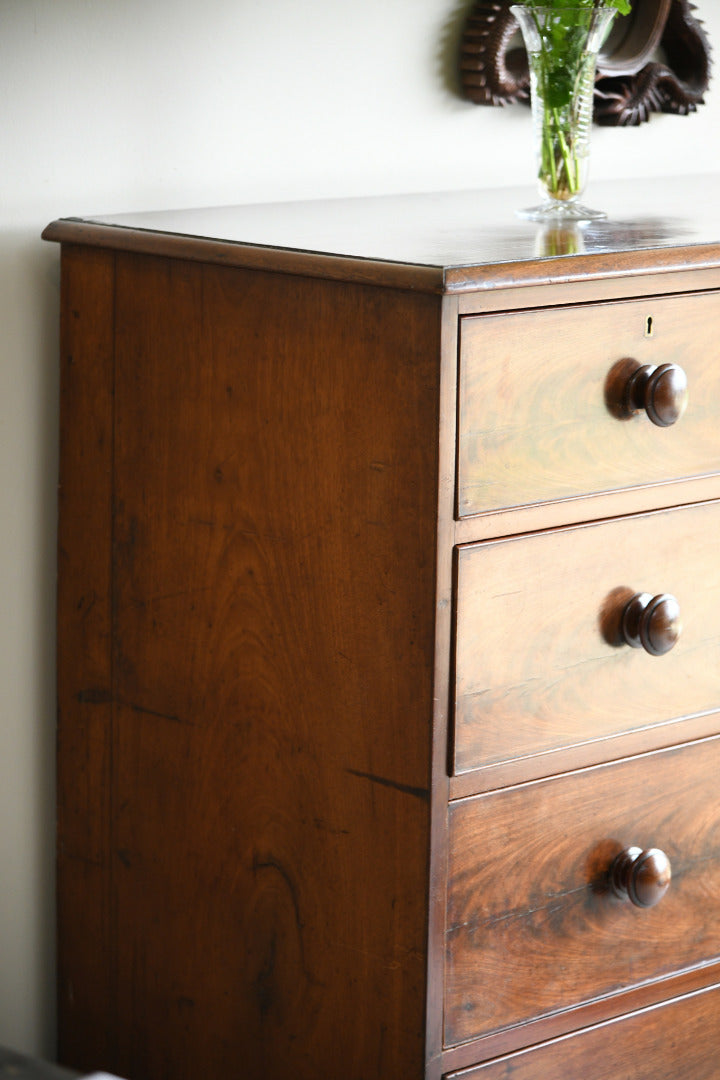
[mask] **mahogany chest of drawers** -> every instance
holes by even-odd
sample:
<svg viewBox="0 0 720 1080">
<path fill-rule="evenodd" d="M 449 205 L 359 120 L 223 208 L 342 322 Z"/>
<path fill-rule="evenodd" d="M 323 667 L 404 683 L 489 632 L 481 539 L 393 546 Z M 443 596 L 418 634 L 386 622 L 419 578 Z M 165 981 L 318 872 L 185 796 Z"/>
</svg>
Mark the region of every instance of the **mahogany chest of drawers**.
<svg viewBox="0 0 720 1080">
<path fill-rule="evenodd" d="M 518 193 L 469 193 L 57 221 L 44 234 L 62 245 L 58 842 L 60 1055 L 64 1063 L 145 1080 L 502 1080 L 711 1080 L 720 1047 L 720 233 L 709 180 L 644 188 L 634 208 L 623 188 L 597 190 L 612 216 L 586 229 L 545 231 L 515 218 Z M 673 216 L 672 205 L 702 207 L 698 221 Z"/>
</svg>

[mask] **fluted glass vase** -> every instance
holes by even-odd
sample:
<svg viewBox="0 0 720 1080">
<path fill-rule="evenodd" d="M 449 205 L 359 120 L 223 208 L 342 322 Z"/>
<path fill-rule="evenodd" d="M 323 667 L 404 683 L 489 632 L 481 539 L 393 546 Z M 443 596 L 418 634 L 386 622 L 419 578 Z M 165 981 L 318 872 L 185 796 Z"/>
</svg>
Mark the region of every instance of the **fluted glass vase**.
<svg viewBox="0 0 720 1080">
<path fill-rule="evenodd" d="M 560 220 L 587 221 L 607 216 L 601 211 L 593 210 L 581 204 L 580 199 L 587 182 L 590 152 L 594 87 L 598 53 L 617 10 L 612 7 L 580 6 L 572 8 L 542 7 L 531 4 L 518 4 L 510 8 L 521 28 L 529 62 L 531 85 L 531 99 L 538 181 L 543 202 L 539 205 L 519 212 L 521 216 L 539 221 Z"/>
</svg>

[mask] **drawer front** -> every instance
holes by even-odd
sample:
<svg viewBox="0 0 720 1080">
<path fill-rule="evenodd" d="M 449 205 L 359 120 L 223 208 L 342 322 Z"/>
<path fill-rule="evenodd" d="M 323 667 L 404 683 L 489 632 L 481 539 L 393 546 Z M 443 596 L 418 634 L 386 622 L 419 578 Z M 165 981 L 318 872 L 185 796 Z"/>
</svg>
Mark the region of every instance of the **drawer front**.
<svg viewBox="0 0 720 1080">
<path fill-rule="evenodd" d="M 720 956 L 720 738 L 712 738 L 672 749 L 452 803 L 449 812 L 449 867 L 446 935 L 445 1042 L 448 1047 L 641 984 Z M 670 860 L 673 882 L 657 906 L 641 909 L 610 894 L 608 870 L 621 851 L 632 846 L 661 849 Z"/>
<path fill-rule="evenodd" d="M 592 1027 L 583 1032 L 550 1042 L 530 1050 L 510 1055 L 484 1065 L 451 1074 L 445 1080 L 598 1080 L 717 1080 L 720 1043 L 720 987 L 715 987 L 612 1022 Z"/>
<path fill-rule="evenodd" d="M 720 365 L 715 361 L 720 330 L 720 295 L 702 294 L 464 318 L 461 323 L 459 394 L 458 516 L 640 486 L 720 471 Z M 671 427 L 654 426 L 644 410 L 625 420 L 613 416 L 624 385 L 624 360 L 646 365 L 678 364 L 688 377 L 689 401 L 685 414 Z"/>
<path fill-rule="evenodd" d="M 458 550 L 457 565 L 454 758 L 456 773 L 559 749 L 589 744 L 598 745 L 594 762 L 609 757 L 601 742 L 608 737 L 645 731 L 651 746 L 666 745 L 681 738 L 663 730 L 655 737 L 651 728 L 720 709 L 720 503 L 714 503 L 465 546 Z M 659 657 L 619 642 L 619 616 L 632 595 L 671 593 L 679 603 L 682 622 L 681 636 L 671 651 Z"/>
</svg>

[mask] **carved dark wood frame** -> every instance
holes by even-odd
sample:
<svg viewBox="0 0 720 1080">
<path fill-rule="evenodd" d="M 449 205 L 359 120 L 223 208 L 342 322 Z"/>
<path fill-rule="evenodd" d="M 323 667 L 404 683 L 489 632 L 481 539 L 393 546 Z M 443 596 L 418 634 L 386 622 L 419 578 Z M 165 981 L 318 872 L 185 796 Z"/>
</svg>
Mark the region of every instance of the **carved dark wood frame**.
<svg viewBox="0 0 720 1080">
<path fill-rule="evenodd" d="M 711 53 L 709 42 L 691 0 L 635 0 L 631 15 L 618 18 L 599 60 L 595 91 L 595 122 L 605 125 L 637 125 L 648 120 L 654 111 L 685 115 L 694 112 L 703 101 L 710 81 Z M 469 12 L 462 33 L 460 55 L 460 81 L 463 95 L 474 103 L 499 106 L 519 101 L 529 101 L 529 75 L 525 50 L 516 41 L 517 23 L 510 10 L 513 0 L 476 0 Z"/>
</svg>

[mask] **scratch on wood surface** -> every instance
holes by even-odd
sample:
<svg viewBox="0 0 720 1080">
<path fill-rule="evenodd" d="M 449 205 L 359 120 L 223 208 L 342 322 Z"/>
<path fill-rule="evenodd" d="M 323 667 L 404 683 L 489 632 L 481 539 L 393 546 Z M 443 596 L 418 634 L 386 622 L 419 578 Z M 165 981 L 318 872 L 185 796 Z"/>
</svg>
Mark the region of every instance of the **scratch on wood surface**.
<svg viewBox="0 0 720 1080">
<path fill-rule="evenodd" d="M 152 709 L 133 702 L 118 702 L 137 713 L 147 715 L 177 723 L 193 723 L 176 715 Z"/>
<path fill-rule="evenodd" d="M 525 920 L 538 915 L 544 915 L 548 918 L 557 913 L 567 911 L 572 905 L 587 894 L 587 887 L 584 883 L 582 886 L 548 896 L 548 903 L 538 905 L 534 907 L 523 907 L 490 915 L 485 918 L 477 916 L 467 920 L 449 925 L 447 931 L 448 936 L 467 930 L 473 933 L 483 930 L 491 930 L 500 924 Z"/>
<path fill-rule="evenodd" d="M 401 783 L 388 778 L 353 769 L 346 769 L 348 773 L 357 777 L 368 780 L 372 782 L 424 800 L 429 801 L 429 789 L 418 787 Z"/>
<path fill-rule="evenodd" d="M 92 687 L 80 690 L 76 695 L 76 700 L 80 703 L 98 705 L 115 703 L 121 707 L 125 707 L 137 713 L 144 714 L 177 723 L 188 724 L 193 724 L 193 721 L 174 714 L 152 709 L 135 702 L 127 701 L 117 697 L 108 689 Z"/>
</svg>

